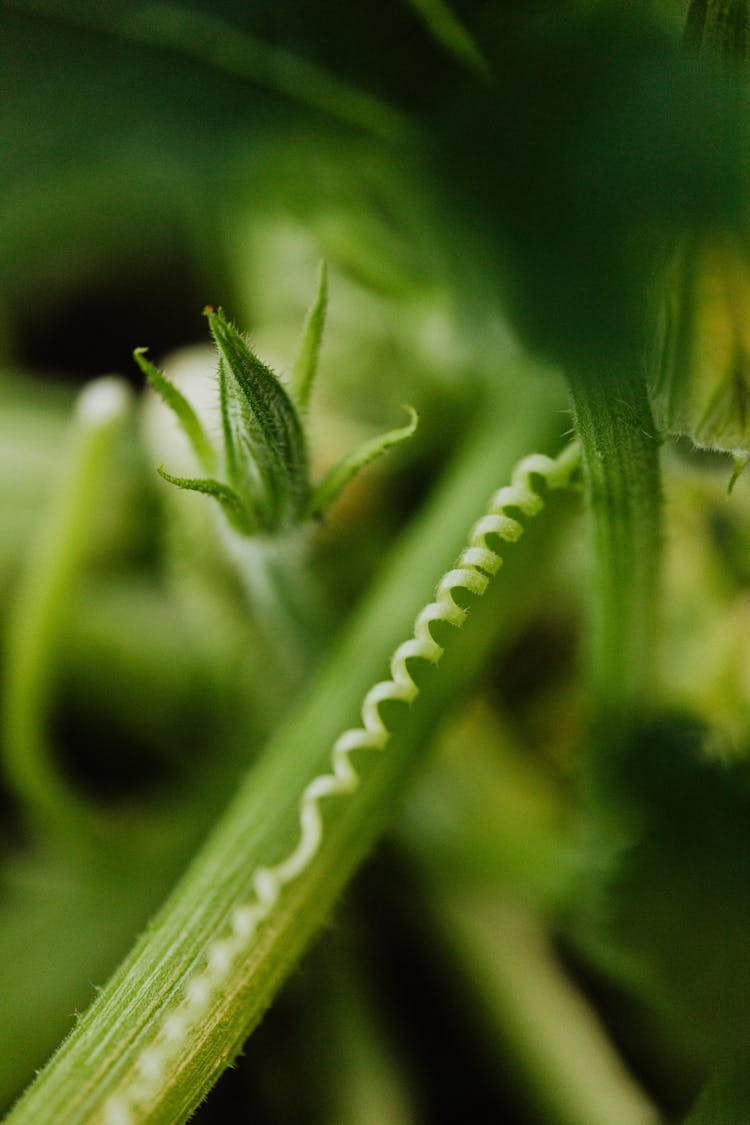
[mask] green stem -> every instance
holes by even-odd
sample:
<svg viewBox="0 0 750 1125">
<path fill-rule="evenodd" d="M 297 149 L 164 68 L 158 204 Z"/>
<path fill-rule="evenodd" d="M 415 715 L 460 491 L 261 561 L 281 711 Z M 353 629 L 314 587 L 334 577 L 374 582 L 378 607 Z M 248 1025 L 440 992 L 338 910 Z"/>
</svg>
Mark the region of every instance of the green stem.
<svg viewBox="0 0 750 1125">
<path fill-rule="evenodd" d="M 370 685 L 382 676 L 389 656 L 444 565 L 460 548 L 469 512 L 476 512 L 494 480 L 503 478 L 523 447 L 540 440 L 549 415 L 533 392 L 527 400 L 532 417 L 515 414 L 517 429 L 501 442 L 491 413 L 462 461 L 395 555 L 368 601 L 303 700 L 274 739 L 162 911 L 8 1120 L 15 1125 L 48 1120 L 68 1124 L 98 1121 L 113 1124 L 183 1122 L 238 1052 L 356 865 L 387 821 L 425 735 L 405 742 L 396 737 L 381 751 L 357 752 L 355 765 L 362 781 L 345 796 L 325 799 L 323 837 L 298 874 L 287 880 L 259 925 L 250 922 L 273 864 L 287 865 L 300 837 L 300 795 L 312 777 L 318 782 L 331 771 L 331 745 L 356 719 L 356 708 Z M 439 674 L 426 675 L 422 698 L 437 693 L 436 715 L 444 707 L 449 688 Z M 242 931 L 252 934 L 237 950 Z"/>
<path fill-rule="evenodd" d="M 485 1021 L 497 1034 L 515 1072 L 520 1074 L 522 1087 L 546 1125 L 658 1125 L 659 1113 L 629 1074 L 594 1010 L 559 965 L 540 917 L 531 909 L 516 902 L 503 902 L 494 888 L 489 891 L 436 884 L 433 889 L 436 918 L 482 1008 Z"/>
<path fill-rule="evenodd" d="M 250 611 L 267 641 L 269 654 L 278 664 L 278 674 L 291 685 L 300 683 L 316 662 L 324 629 L 323 607 L 313 578 L 307 565 L 309 529 L 303 529 L 282 537 L 241 537 L 228 528 L 225 536 L 228 552 L 235 566 L 246 593 Z"/>
<path fill-rule="evenodd" d="M 586 372 L 568 377 L 581 447 L 585 489 L 594 539 L 595 581 L 593 599 L 593 632 L 590 653 L 596 720 L 616 725 L 647 705 L 653 696 L 656 661 L 657 612 L 660 572 L 662 500 L 658 451 L 659 445 L 643 380 L 637 370 L 625 367 L 604 377 Z"/>
<path fill-rule="evenodd" d="M 111 376 L 89 383 L 79 398 L 67 461 L 63 461 L 61 482 L 53 482 L 54 498 L 29 553 L 11 607 L 7 629 L 2 706 L 5 775 L 12 790 L 40 826 L 78 835 L 82 826 L 89 829 L 97 818 L 93 809 L 65 779 L 54 762 L 46 728 L 58 642 L 70 609 L 71 599 L 90 540 L 91 514 L 101 499 L 102 479 L 118 430 L 130 405 L 127 385 Z"/>
<path fill-rule="evenodd" d="M 443 943 L 496 1055 L 506 1060 L 506 1070 L 516 1075 L 515 1090 L 547 1125 L 655 1125 L 658 1114 L 627 1069 L 593 1009 L 556 957 L 551 936 L 555 916 L 568 908 L 574 864 L 575 832 L 563 792 L 541 765 L 515 745 L 512 734 L 493 713 L 481 707 L 449 726 L 428 774 L 419 779 L 398 824 L 398 841 L 421 892 L 422 930 Z"/>
<path fill-rule="evenodd" d="M 380 999 L 354 954 L 339 938 L 328 953 L 328 963 L 324 963 L 324 982 L 327 988 L 323 1010 L 323 1026 L 328 1044 L 327 1066 L 321 1076 L 329 1090 L 328 1119 L 342 1125 L 409 1125 L 415 1121 L 416 1113 L 403 1058 L 399 1057 L 396 1045 L 388 1039 L 376 1000 Z M 316 1059 L 321 1055 L 318 1045 L 315 1049 Z"/>
</svg>

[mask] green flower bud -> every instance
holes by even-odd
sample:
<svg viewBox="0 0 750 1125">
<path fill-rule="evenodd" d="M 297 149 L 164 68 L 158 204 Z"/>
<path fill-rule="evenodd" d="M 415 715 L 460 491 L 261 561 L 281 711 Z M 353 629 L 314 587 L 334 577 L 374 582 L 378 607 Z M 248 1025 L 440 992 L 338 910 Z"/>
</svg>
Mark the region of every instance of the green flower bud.
<svg viewBox="0 0 750 1125">
<path fill-rule="evenodd" d="M 192 404 L 146 357 L 144 348 L 135 349 L 134 357 L 148 381 L 173 412 L 192 449 L 201 476 L 176 476 L 160 467 L 158 471 L 165 480 L 183 490 L 201 493 L 215 499 L 233 531 L 244 536 L 284 532 L 312 518 L 323 516 L 352 477 L 369 462 L 413 433 L 417 423 L 416 413 L 407 406 L 410 418 L 408 425 L 373 438 L 333 467 L 317 485 L 310 480 L 307 432 L 307 408 L 316 373 L 327 307 L 327 275 L 324 263 L 320 270 L 317 296 L 308 314 L 288 389 L 272 369 L 261 361 L 245 338 L 220 310 L 207 305 L 204 311 L 217 349 L 221 444 L 213 442 Z"/>
</svg>

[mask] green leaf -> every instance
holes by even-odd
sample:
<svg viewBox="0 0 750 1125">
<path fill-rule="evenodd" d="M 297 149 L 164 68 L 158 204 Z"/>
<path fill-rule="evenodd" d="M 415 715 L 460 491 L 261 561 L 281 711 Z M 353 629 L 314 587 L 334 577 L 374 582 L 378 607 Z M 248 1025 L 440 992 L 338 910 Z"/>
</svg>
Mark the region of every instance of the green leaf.
<svg viewBox="0 0 750 1125">
<path fill-rule="evenodd" d="M 299 348 L 291 373 L 291 392 L 301 410 L 307 409 L 311 391 L 317 370 L 320 347 L 325 324 L 328 298 L 327 265 L 324 259 L 319 266 L 318 289 L 316 298 L 307 315 Z"/>
<path fill-rule="evenodd" d="M 220 353 L 220 384 L 222 388 L 222 409 L 228 470 L 233 488 L 249 498 L 263 528 L 269 530 L 294 521 L 304 512 L 309 492 L 307 451 L 305 437 L 297 410 L 274 372 L 257 357 L 238 331 L 220 310 L 207 312 L 211 331 Z"/>
<path fill-rule="evenodd" d="M 388 431 L 368 441 L 332 467 L 315 488 L 308 507 L 309 515 L 319 516 L 325 513 L 335 501 L 343 489 L 359 470 L 393 446 L 412 436 L 418 426 L 418 415 L 410 405 L 405 407 L 410 416 L 410 421 L 405 427 Z"/>
<path fill-rule="evenodd" d="M 452 54 L 473 69 L 484 75 L 489 75 L 489 67 L 472 35 L 455 14 L 446 0 L 408 0 L 409 5 L 419 14 L 435 39 Z"/>
<path fill-rule="evenodd" d="M 216 455 L 213 446 L 192 406 L 182 394 L 145 356 L 147 348 L 136 348 L 133 354 L 138 365 L 150 384 L 174 413 L 182 429 L 191 445 L 201 467 L 207 472 L 215 471 Z"/>
<path fill-rule="evenodd" d="M 601 796 L 592 801 L 587 849 L 581 853 L 581 889 L 573 922 L 574 939 L 588 959 L 623 985 L 636 988 L 641 1002 L 661 1011 L 675 1049 L 704 1069 L 722 1068 L 745 1043 L 736 1030 L 744 1025 L 750 1005 L 750 945 L 747 939 L 750 907 L 750 763 L 746 758 L 722 759 L 712 747 L 716 732 L 690 716 L 662 714 L 618 747 L 610 740 L 608 761 L 601 764 L 597 781 Z M 725 1125 L 724 1116 L 697 1119 Z"/>
<path fill-rule="evenodd" d="M 654 358 L 647 375 L 655 420 L 665 434 L 688 437 L 697 447 L 728 452 L 740 459 L 750 453 L 750 389 L 747 374 L 750 345 L 746 328 L 750 311 L 750 258 L 741 237 L 733 233 L 693 233 L 680 244 L 664 272 L 660 325 L 655 335 Z"/>
<path fill-rule="evenodd" d="M 750 1118 L 750 1069 L 747 1058 L 741 1055 L 738 1048 L 739 1057 L 730 1057 L 720 1067 L 704 1089 L 683 1125 L 745 1125 Z"/>
<path fill-rule="evenodd" d="M 297 54 L 280 45 L 269 43 L 246 30 L 209 12 L 171 3 L 152 3 L 135 6 L 116 22 L 117 34 L 134 41 L 162 47 L 248 82 L 276 91 L 301 104 L 312 107 L 335 120 L 387 141 L 399 140 L 409 133 L 410 120 L 400 110 L 354 84 L 327 70 L 306 54 Z M 101 20 L 88 11 L 82 21 L 86 25 L 101 26 Z"/>
<path fill-rule="evenodd" d="M 181 489 L 210 495 L 220 503 L 227 517 L 235 528 L 245 535 L 255 530 L 255 523 L 250 513 L 237 493 L 230 487 L 217 480 L 208 478 L 197 479 L 180 477 L 172 475 L 159 466 L 157 470 L 159 474 L 163 479 Z"/>
<path fill-rule="evenodd" d="M 736 453 L 733 458 L 734 462 L 733 471 L 728 484 L 727 490 L 727 494 L 731 496 L 734 487 L 747 466 L 750 462 L 750 453 L 746 453 L 740 454 Z"/>
</svg>

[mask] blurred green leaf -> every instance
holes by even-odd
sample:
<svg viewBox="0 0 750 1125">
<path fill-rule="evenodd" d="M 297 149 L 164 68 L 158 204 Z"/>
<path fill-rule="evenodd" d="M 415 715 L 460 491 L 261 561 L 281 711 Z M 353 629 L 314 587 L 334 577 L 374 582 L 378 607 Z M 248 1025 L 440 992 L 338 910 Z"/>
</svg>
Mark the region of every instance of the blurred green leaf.
<svg viewBox="0 0 750 1125">
<path fill-rule="evenodd" d="M 648 727 L 611 761 L 598 810 L 579 894 L 581 907 L 575 921 L 575 934 L 582 947 L 608 972 L 646 999 L 697 1070 L 720 1063 L 735 1049 L 737 1028 L 743 1026 L 750 1003 L 750 946 L 747 937 L 750 908 L 750 761 L 725 762 L 709 756 L 707 729 L 686 719 L 666 718 Z"/>
</svg>

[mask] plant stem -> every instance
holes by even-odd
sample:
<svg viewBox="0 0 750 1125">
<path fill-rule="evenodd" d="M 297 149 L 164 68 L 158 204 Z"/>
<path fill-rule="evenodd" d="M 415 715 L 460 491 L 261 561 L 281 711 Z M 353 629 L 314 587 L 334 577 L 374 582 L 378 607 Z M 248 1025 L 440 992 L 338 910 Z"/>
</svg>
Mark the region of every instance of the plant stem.
<svg viewBox="0 0 750 1125">
<path fill-rule="evenodd" d="M 589 1002 L 567 974 L 554 949 L 555 918 L 569 906 L 576 831 L 560 785 L 514 743 L 513 735 L 489 708 L 482 706 L 460 716 L 440 737 L 437 758 L 429 772 L 418 780 L 397 827 L 397 838 L 414 882 L 402 893 L 407 903 L 420 887 L 421 930 L 444 945 L 483 1030 L 508 1071 L 520 1076 L 518 1092 L 546 1125 L 655 1125 L 658 1114 L 626 1067 Z"/>
<path fill-rule="evenodd" d="M 163 910 L 7 1121 L 16 1125 L 47 1120 L 69 1125 L 95 1121 L 113 1125 L 183 1122 L 238 1052 L 359 860 L 387 821 L 424 737 L 407 742 L 396 738 L 382 751 L 356 755 L 363 783 L 343 799 L 326 800 L 323 840 L 300 876 L 289 881 L 239 957 L 226 953 L 252 908 L 259 871 L 287 856 L 299 838 L 300 794 L 310 780 L 330 770 L 331 744 L 353 721 L 364 693 L 383 673 L 388 657 L 446 562 L 456 554 L 465 533 L 468 512 L 476 512 L 492 483 L 505 476 L 523 446 L 540 440 L 550 421 L 543 399 L 531 394 L 527 402 L 531 416 L 515 413 L 516 430 L 500 442 L 492 411 L 488 415 L 466 454 L 398 550 L 372 594 L 310 690 L 271 743 Z M 434 714 L 444 710 L 448 688 L 439 671 L 425 677 L 424 695 L 438 694 Z"/>
<path fill-rule="evenodd" d="M 7 630 L 2 716 L 5 772 L 12 790 L 41 827 L 64 831 L 73 838 L 102 826 L 95 812 L 60 772 L 53 761 L 46 730 L 54 663 L 60 634 L 68 614 L 71 598 L 89 543 L 91 515 L 101 497 L 102 479 L 117 434 L 129 407 L 130 397 L 126 383 L 107 376 L 88 385 L 80 395 L 61 482 L 54 481 L 54 497 L 39 534 L 30 551 L 13 600 Z"/>
<path fill-rule="evenodd" d="M 305 566 L 308 549 L 308 529 L 303 529 L 280 538 L 244 537 L 227 527 L 224 540 L 247 596 L 249 607 L 268 643 L 269 652 L 278 662 L 278 674 L 293 688 L 302 682 L 316 662 L 324 629 L 324 616 L 319 594 L 309 568 Z"/>
<path fill-rule="evenodd" d="M 323 962 L 323 978 L 326 989 L 323 1026 L 331 1055 L 329 1065 L 321 1076 L 330 1092 L 327 1119 L 343 1125 L 409 1125 L 415 1121 L 416 1111 L 404 1060 L 383 1026 L 377 1002 L 380 998 L 358 963 L 353 951 L 340 939 L 325 951 L 329 958 Z"/>
<path fill-rule="evenodd" d="M 655 1125 L 660 1119 L 656 1109 L 629 1074 L 594 1010 L 559 965 L 541 919 L 532 909 L 517 902 L 503 902 L 494 887 L 489 890 L 437 884 L 433 887 L 435 919 L 483 1010 L 484 1022 L 497 1034 L 514 1070 L 521 1074 L 524 1088 L 540 1119 L 549 1125 Z"/>
<path fill-rule="evenodd" d="M 590 372 L 570 374 L 568 381 L 573 401 L 576 427 L 581 446 L 584 482 L 594 541 L 595 582 L 590 653 L 596 721 L 615 729 L 622 720 L 634 717 L 634 709 L 644 710 L 653 696 L 661 545 L 661 487 L 657 436 L 643 379 L 636 368 L 623 368 L 604 377 Z"/>
</svg>

